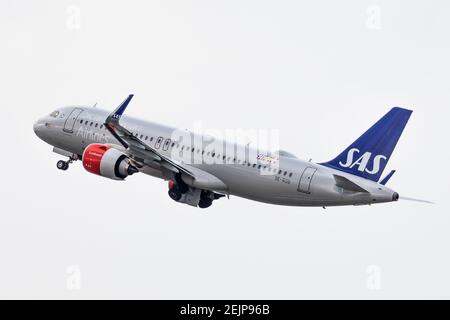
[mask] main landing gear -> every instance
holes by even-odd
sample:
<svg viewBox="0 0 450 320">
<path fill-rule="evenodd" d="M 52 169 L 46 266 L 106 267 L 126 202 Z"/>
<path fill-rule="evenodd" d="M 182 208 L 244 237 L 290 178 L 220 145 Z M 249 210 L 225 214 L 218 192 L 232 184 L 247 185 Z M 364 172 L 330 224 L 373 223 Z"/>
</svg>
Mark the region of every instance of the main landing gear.
<svg viewBox="0 0 450 320">
<path fill-rule="evenodd" d="M 177 202 L 181 200 L 182 196 L 188 192 L 189 191 L 189 187 L 185 184 L 179 176 L 175 176 L 175 182 L 174 180 L 170 180 L 169 185 L 169 191 L 168 193 L 170 198 Z"/>
<path fill-rule="evenodd" d="M 205 190 L 202 190 L 190 187 L 183 182 L 179 177 L 175 177 L 175 181 L 173 180 L 169 181 L 169 189 L 168 194 L 170 198 L 177 202 L 184 203 L 192 206 L 197 207 L 204 209 L 208 208 L 212 205 L 213 201 L 225 196 L 217 193 Z"/>
<path fill-rule="evenodd" d="M 200 200 L 198 204 L 198 207 L 203 209 L 207 208 L 211 206 L 214 200 L 217 200 L 223 197 L 225 197 L 225 195 L 219 194 L 214 192 L 203 190 L 202 191 L 200 196 Z"/>
<path fill-rule="evenodd" d="M 208 193 L 210 192 L 202 191 L 198 205 L 199 208 L 205 209 L 211 206 L 213 202 L 213 198 L 212 200 L 208 195 Z"/>
<path fill-rule="evenodd" d="M 181 199 L 182 195 L 181 190 L 180 192 L 179 188 L 174 186 L 175 187 L 170 188 L 168 193 L 170 198 L 173 200 L 178 202 Z"/>
</svg>

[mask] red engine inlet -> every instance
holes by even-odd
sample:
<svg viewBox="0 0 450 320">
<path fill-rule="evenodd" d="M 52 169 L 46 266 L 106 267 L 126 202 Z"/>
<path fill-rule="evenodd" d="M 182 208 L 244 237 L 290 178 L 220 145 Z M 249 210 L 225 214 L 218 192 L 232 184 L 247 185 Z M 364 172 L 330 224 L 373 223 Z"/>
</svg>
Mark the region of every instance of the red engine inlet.
<svg viewBox="0 0 450 320">
<path fill-rule="evenodd" d="M 116 180 L 123 180 L 128 176 L 138 172 L 138 169 L 131 165 L 128 157 L 118 150 L 103 144 L 90 144 L 85 150 L 83 156 L 83 166 L 88 172 Z"/>
</svg>

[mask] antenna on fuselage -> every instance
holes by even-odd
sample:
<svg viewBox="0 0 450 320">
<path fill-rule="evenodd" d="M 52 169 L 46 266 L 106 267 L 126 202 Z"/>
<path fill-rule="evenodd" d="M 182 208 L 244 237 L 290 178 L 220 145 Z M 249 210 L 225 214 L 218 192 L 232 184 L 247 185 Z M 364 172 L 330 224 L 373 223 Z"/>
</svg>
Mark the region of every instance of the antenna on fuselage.
<svg viewBox="0 0 450 320">
<path fill-rule="evenodd" d="M 98 103 L 96 102 L 93 106 L 92 108 L 96 108 Z"/>
</svg>

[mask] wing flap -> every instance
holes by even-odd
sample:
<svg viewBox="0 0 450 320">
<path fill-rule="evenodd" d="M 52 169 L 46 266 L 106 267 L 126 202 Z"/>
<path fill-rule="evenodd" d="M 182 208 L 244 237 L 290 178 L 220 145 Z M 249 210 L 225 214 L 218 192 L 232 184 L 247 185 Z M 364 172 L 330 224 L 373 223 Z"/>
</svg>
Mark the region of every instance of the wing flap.
<svg viewBox="0 0 450 320">
<path fill-rule="evenodd" d="M 226 192 L 228 189 L 227 185 L 221 180 L 215 176 L 205 171 L 189 165 L 183 164 L 194 175 L 190 176 L 182 175 L 183 181 L 189 185 L 201 189 L 205 189 L 209 190 Z"/>
</svg>

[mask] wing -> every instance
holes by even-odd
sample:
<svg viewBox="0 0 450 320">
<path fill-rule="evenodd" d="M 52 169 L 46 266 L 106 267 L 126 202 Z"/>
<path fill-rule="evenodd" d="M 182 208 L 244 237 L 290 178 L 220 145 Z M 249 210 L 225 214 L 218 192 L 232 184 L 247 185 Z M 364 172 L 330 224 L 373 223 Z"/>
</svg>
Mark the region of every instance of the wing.
<svg viewBox="0 0 450 320">
<path fill-rule="evenodd" d="M 133 158 L 143 159 L 143 164 L 151 166 L 153 164 L 160 166 L 164 170 L 168 170 L 174 174 L 181 173 L 185 182 L 192 186 L 204 189 L 220 191 L 227 190 L 227 187 L 221 180 L 207 172 L 189 165 L 183 164 L 164 155 L 145 143 L 127 129 L 120 124 L 120 120 L 123 114 L 134 95 L 129 95 L 122 104 L 118 106 L 114 112 L 109 115 L 104 124 L 111 133 L 128 151 Z"/>
</svg>

